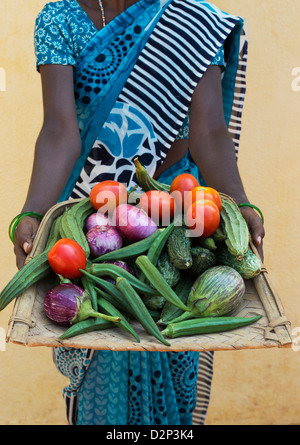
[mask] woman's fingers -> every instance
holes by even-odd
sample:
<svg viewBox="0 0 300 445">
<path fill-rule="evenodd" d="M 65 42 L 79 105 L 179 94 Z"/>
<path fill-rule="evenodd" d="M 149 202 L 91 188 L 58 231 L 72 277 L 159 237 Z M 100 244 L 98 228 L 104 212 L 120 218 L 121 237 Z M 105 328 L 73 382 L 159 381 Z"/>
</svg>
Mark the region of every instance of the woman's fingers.
<svg viewBox="0 0 300 445">
<path fill-rule="evenodd" d="M 260 216 L 256 212 L 256 211 L 249 207 L 242 207 L 241 211 L 248 225 L 252 241 L 258 252 L 260 256 L 262 261 L 264 257 L 263 252 L 263 240 L 265 233 L 264 227 Z"/>
<path fill-rule="evenodd" d="M 263 243 L 262 239 L 260 240 L 258 241 L 260 242 L 255 243 L 255 241 L 253 241 L 255 246 L 262 261 L 263 263 L 264 259 L 263 248 Z"/>
<path fill-rule="evenodd" d="M 15 241 L 14 246 L 14 250 L 16 257 L 16 264 L 19 270 L 23 267 L 27 255 L 31 252 L 34 238 L 38 228 L 39 222 L 34 218 L 28 217 L 24 217 L 19 223 L 15 231 L 14 237 Z"/>
</svg>

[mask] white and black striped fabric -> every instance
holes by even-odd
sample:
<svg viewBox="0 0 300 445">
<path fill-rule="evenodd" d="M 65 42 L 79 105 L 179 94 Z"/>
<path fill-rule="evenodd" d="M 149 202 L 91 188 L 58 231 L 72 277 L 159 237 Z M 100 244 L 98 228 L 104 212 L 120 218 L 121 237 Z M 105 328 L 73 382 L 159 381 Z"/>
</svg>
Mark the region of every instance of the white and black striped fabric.
<svg viewBox="0 0 300 445">
<path fill-rule="evenodd" d="M 167 8 L 145 46 L 118 100 L 128 103 L 141 109 L 152 124 L 156 135 L 158 139 L 156 151 L 162 157 L 158 163 L 162 162 L 178 133 L 187 114 L 195 88 L 206 70 L 217 51 L 241 18 L 236 16 L 214 14 L 198 1 L 192 0 L 174 0 Z"/>
<path fill-rule="evenodd" d="M 113 108 L 112 114 L 118 113 L 118 118 L 122 115 L 135 113 L 136 124 L 140 125 L 140 115 L 151 127 L 151 138 L 146 135 L 137 150 L 130 156 L 123 147 L 115 151 L 122 154 L 116 158 L 113 147 L 116 131 L 119 131 L 119 139 L 124 143 L 123 128 L 111 124 L 110 135 L 108 121 L 104 124 L 97 139 L 94 144 L 73 190 L 72 197 L 76 198 L 86 196 L 95 183 L 108 179 L 123 182 L 129 189 L 137 185 L 134 160 L 137 154 L 151 176 L 163 162 L 188 113 L 195 88 L 221 46 L 229 40 L 234 29 L 242 27 L 243 21 L 242 17 L 226 14 L 206 1 L 190 0 L 172 0 L 163 13 L 142 50 Z M 241 63 L 239 70 L 240 83 L 231 80 L 229 96 L 234 98 L 230 113 L 229 131 L 235 144 L 236 155 L 238 153 L 241 124 L 241 115 L 245 93 L 243 82 L 243 66 Z M 114 118 L 108 117 L 111 122 Z"/>
<path fill-rule="evenodd" d="M 244 18 L 244 23 L 240 38 L 240 46 L 238 67 L 236 76 L 235 81 L 235 89 L 231 115 L 228 130 L 232 137 L 235 146 L 236 158 L 238 158 L 238 154 L 240 143 L 240 139 L 242 127 L 242 115 L 244 104 L 246 92 L 246 72 L 248 57 L 248 25 L 246 20 Z"/>
<path fill-rule="evenodd" d="M 193 425 L 204 425 L 206 418 L 210 400 L 212 382 L 213 374 L 213 368 L 214 352 L 210 351 L 204 351 L 200 352 L 198 372 L 197 383 L 197 400 L 195 409 L 193 413 Z"/>
</svg>

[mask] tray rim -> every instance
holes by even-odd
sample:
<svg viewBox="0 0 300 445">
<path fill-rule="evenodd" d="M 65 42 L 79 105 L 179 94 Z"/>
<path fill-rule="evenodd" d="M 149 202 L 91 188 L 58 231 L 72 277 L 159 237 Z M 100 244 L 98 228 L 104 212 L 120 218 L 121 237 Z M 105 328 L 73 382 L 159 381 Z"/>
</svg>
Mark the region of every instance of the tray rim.
<svg viewBox="0 0 300 445">
<path fill-rule="evenodd" d="M 252 279 L 255 288 L 265 311 L 269 324 L 265 329 L 265 337 L 266 343 L 262 345 L 247 345 L 237 348 L 233 346 L 208 348 L 202 349 L 198 346 L 196 349 L 190 348 L 187 350 L 207 351 L 246 349 L 286 348 L 290 348 L 292 344 L 291 324 L 286 316 L 282 303 L 269 278 L 267 269 L 263 263 L 261 274 Z M 120 349 L 117 347 L 106 347 L 103 345 L 84 346 L 75 342 L 76 337 L 73 337 L 71 342 L 67 340 L 61 342 L 57 340 L 46 340 L 41 336 L 36 338 L 43 338 L 43 343 L 40 343 L 29 336 L 29 330 L 34 326 L 34 322 L 31 318 L 35 299 L 35 284 L 16 299 L 12 314 L 9 320 L 6 341 L 16 344 L 31 347 L 45 346 L 46 347 L 56 347 L 89 348 L 103 350 L 107 349 L 114 350 L 131 350 L 144 351 L 145 347 L 136 343 L 133 349 L 126 347 Z M 30 261 L 33 257 L 42 251 L 46 242 L 45 231 L 50 229 L 52 219 L 60 215 L 66 208 L 86 198 L 79 198 L 77 199 L 71 199 L 59 203 L 50 208 L 45 215 L 40 225 L 34 241 L 32 250 L 26 259 L 26 262 Z M 186 350 L 175 346 L 167 347 L 160 344 L 157 348 L 152 346 L 145 349 L 149 351 L 153 350 L 166 351 L 181 351 Z M 255 247 L 250 240 L 250 246 L 254 253 L 259 256 Z M 222 194 L 220 195 L 228 199 L 235 203 L 234 200 L 226 195 Z M 40 239 L 44 239 L 43 243 Z"/>
</svg>

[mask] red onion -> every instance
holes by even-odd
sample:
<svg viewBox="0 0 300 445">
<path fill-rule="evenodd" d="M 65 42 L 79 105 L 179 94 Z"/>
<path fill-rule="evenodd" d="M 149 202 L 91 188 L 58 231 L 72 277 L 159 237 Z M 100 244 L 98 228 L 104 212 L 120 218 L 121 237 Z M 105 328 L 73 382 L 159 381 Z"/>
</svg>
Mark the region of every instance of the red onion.
<svg viewBox="0 0 300 445">
<path fill-rule="evenodd" d="M 148 237 L 154 233 L 158 228 L 157 226 L 151 219 L 144 210 L 129 204 L 120 204 L 115 210 L 113 214 L 112 221 L 118 230 L 125 239 L 130 242 L 134 242 L 139 241 Z"/>
<path fill-rule="evenodd" d="M 98 212 L 91 214 L 87 219 L 85 225 L 85 226 L 88 232 L 92 227 L 99 225 L 102 226 L 104 226 L 110 225 L 110 220 L 108 216 L 102 213 Z"/>
<path fill-rule="evenodd" d="M 63 326 L 69 326 L 90 317 L 103 318 L 110 321 L 119 322 L 121 318 L 117 317 L 113 317 L 94 311 L 92 307 L 90 299 L 86 291 L 78 286 L 71 283 L 61 283 L 49 291 L 46 295 L 44 301 L 44 309 L 47 317 L 57 324 Z"/>
<path fill-rule="evenodd" d="M 118 231 L 115 227 L 105 226 L 94 226 L 87 232 L 86 236 L 90 249 L 91 255 L 95 258 L 105 254 L 106 253 L 116 250 L 122 247 L 123 243 L 123 239 Z"/>
</svg>

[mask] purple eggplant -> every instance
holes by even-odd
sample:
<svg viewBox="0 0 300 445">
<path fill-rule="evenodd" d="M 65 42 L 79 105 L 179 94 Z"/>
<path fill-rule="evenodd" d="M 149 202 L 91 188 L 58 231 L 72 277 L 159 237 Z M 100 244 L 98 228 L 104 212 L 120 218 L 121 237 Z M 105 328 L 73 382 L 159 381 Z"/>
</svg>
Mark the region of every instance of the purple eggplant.
<svg viewBox="0 0 300 445">
<path fill-rule="evenodd" d="M 109 321 L 117 322 L 121 321 L 120 317 L 114 317 L 104 314 L 95 311 L 92 307 L 91 301 L 87 292 L 75 284 L 67 282 L 63 282 L 50 290 L 46 295 L 44 301 L 44 309 L 47 317 L 57 324 L 63 326 L 69 326 L 86 319 L 92 317 L 105 319 Z"/>
</svg>

